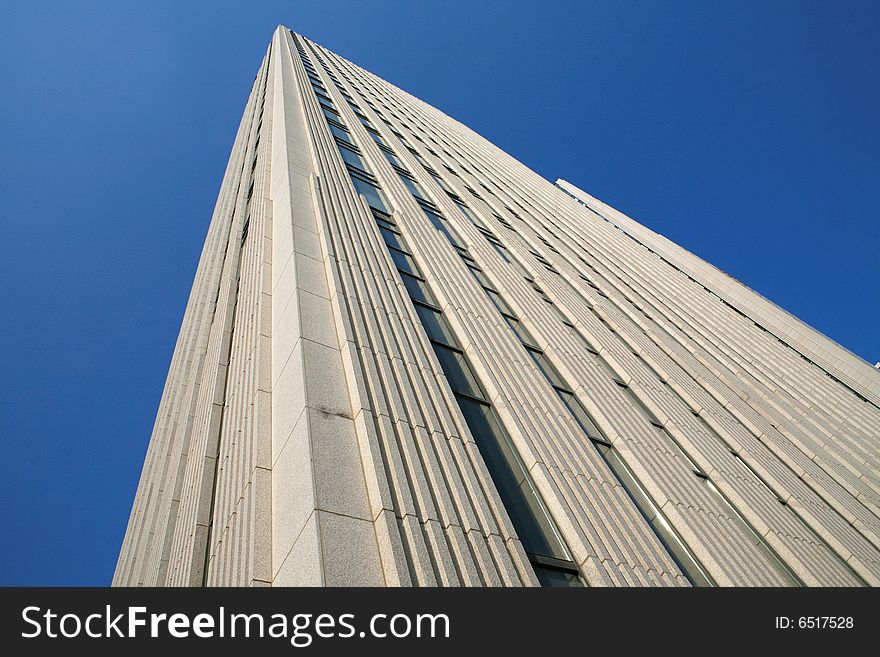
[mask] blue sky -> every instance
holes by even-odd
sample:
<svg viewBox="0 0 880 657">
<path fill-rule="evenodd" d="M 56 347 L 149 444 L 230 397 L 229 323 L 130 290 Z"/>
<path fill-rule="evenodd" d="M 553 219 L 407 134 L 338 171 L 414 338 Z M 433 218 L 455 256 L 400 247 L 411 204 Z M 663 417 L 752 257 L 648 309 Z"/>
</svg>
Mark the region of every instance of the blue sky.
<svg viewBox="0 0 880 657">
<path fill-rule="evenodd" d="M 505 2 L 125 2 L 6 2 L 0 21 L 0 182 L 4 231 L 0 244 L 2 376 L 0 380 L 0 488 L 4 509 L 0 532 L 0 585 L 105 585 L 110 581 L 185 303 L 233 137 L 253 78 L 276 24 L 283 23 L 449 113 L 549 179 L 565 178 L 720 267 L 871 362 L 880 360 L 880 223 L 875 202 L 880 180 L 880 77 L 880 2 L 652 2 L 610 0 L 549 3 Z"/>
</svg>

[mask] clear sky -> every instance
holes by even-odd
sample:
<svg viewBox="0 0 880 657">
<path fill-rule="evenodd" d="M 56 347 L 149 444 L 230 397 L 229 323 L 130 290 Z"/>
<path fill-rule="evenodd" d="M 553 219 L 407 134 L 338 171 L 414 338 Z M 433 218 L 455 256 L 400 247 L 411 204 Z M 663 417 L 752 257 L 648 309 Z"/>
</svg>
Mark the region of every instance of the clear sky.
<svg viewBox="0 0 880 657">
<path fill-rule="evenodd" d="M 0 242 L 0 363 L 0 584 L 106 585 L 110 581 L 191 282 L 235 132 L 256 71 L 277 23 L 285 24 L 449 113 L 547 178 L 565 178 L 717 265 L 871 362 L 880 361 L 880 229 L 876 201 L 880 178 L 880 2 L 798 0 L 747 2 L 580 0 L 572 2 L 343 1 L 325 2 L 42 2 L 6 1 L 0 16 L 0 198 L 4 228 Z"/>
</svg>

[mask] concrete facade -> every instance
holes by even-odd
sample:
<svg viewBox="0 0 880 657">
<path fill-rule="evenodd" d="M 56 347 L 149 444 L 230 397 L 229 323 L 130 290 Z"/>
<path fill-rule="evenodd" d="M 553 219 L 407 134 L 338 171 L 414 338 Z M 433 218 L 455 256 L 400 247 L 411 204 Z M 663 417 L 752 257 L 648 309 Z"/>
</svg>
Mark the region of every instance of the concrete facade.
<svg viewBox="0 0 880 657">
<path fill-rule="evenodd" d="M 722 272 L 565 181 L 548 182 L 455 120 L 302 36 L 278 27 L 256 78 L 234 143 L 178 338 L 113 582 L 133 586 L 467 586 L 578 585 L 601 586 L 873 586 L 880 583 L 880 372 Z"/>
</svg>

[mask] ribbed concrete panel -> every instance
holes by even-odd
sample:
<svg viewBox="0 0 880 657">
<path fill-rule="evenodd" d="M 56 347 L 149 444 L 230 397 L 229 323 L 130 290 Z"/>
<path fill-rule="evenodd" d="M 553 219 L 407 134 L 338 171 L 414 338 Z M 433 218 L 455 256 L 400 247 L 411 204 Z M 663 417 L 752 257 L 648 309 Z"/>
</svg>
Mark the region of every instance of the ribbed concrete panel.
<svg viewBox="0 0 880 657">
<path fill-rule="evenodd" d="M 268 56 L 256 77 L 232 151 L 180 331 L 139 486 L 114 579 L 115 585 L 163 585 L 175 583 L 202 584 L 218 440 L 224 411 L 226 373 L 237 292 L 238 261 L 258 121 Z"/>
<path fill-rule="evenodd" d="M 782 338 L 791 338 L 793 347 L 830 370 L 836 376 L 876 403 L 880 401 L 880 379 L 870 364 L 844 349 L 839 345 L 720 270 L 657 233 L 644 226 L 561 178 L 555 182 L 561 188 L 655 252 L 756 321 L 766 325 L 767 329 Z"/>
<path fill-rule="evenodd" d="M 720 271 L 565 181 L 547 182 L 453 119 L 299 35 L 279 26 L 255 81 L 229 162 L 188 303 L 114 579 L 116 585 L 240 585 L 517 586 L 564 581 L 593 586 L 855 586 L 880 584 L 880 376 L 869 365 Z M 556 557 L 541 556 L 505 481 L 482 426 L 464 408 L 480 408 L 498 421 L 492 430 L 546 518 L 543 531 L 562 546 Z M 437 345 L 438 315 L 461 356 L 454 367 Z M 462 385 L 477 386 L 479 399 L 465 396 Z"/>
</svg>

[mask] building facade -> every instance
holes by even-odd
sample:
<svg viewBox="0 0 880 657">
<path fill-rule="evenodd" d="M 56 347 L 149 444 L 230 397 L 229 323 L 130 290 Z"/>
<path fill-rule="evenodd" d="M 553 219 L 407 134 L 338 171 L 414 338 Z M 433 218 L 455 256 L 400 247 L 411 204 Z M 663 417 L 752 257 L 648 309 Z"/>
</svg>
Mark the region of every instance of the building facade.
<svg viewBox="0 0 880 657">
<path fill-rule="evenodd" d="M 226 170 L 179 334 L 114 578 L 114 585 L 367 586 L 872 586 L 880 583 L 880 372 L 728 276 L 565 181 L 551 184 L 452 118 L 286 28 L 278 28 L 257 74 Z"/>
</svg>

